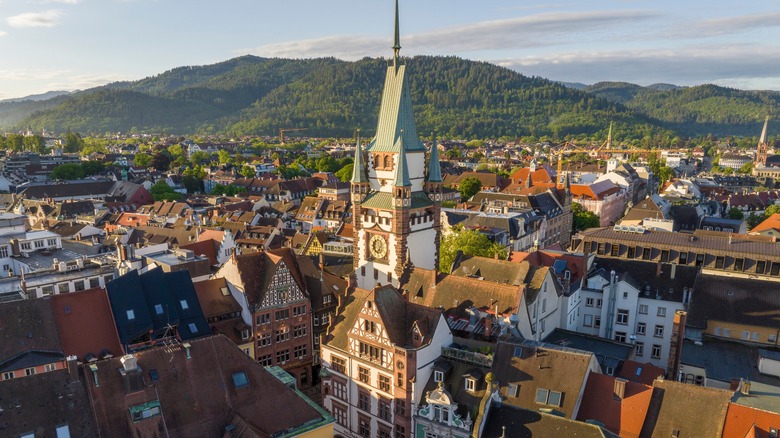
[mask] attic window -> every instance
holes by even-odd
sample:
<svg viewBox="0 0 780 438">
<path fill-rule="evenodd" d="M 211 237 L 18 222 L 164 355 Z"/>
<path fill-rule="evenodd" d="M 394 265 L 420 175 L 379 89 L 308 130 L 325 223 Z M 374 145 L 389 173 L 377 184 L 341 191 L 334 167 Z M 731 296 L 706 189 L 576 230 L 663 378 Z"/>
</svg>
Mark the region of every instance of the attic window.
<svg viewBox="0 0 780 438">
<path fill-rule="evenodd" d="M 507 397 L 514 397 L 514 398 L 518 397 L 519 391 L 519 385 L 515 383 L 511 383 L 508 385 L 507 392 Z"/>
<path fill-rule="evenodd" d="M 637 367 L 635 375 L 637 376 L 641 376 L 642 370 L 643 370 L 641 366 L 639 367 Z"/>
<path fill-rule="evenodd" d="M 520 346 L 514 348 L 513 356 L 516 357 L 521 357 L 522 355 L 522 347 L 518 347 Z"/>
<path fill-rule="evenodd" d="M 187 300 L 180 300 L 180 303 L 182 310 L 187 310 L 189 307 Z"/>
<path fill-rule="evenodd" d="M 188 327 L 191 333 L 195 334 L 199 332 L 198 331 L 197 327 L 195 323 L 190 323 L 189 322 Z"/>
<path fill-rule="evenodd" d="M 444 373 L 441 371 L 436 370 L 435 372 L 434 370 L 434 382 L 443 382 L 444 378 Z"/>
<path fill-rule="evenodd" d="M 465 381 L 465 390 L 470 391 L 475 391 L 476 385 L 476 380 L 473 378 L 466 378 Z"/>
<path fill-rule="evenodd" d="M 130 309 L 126 311 L 128 321 L 129 320 L 134 320 L 135 318 L 134 310 L 132 309 Z"/>
<path fill-rule="evenodd" d="M 240 371 L 232 374 L 232 379 L 235 387 L 237 388 L 241 388 L 247 386 L 249 384 L 247 376 L 245 372 L 244 371 Z"/>
<path fill-rule="evenodd" d="M 220 289 L 223 296 L 227 296 L 230 295 L 229 290 L 227 287 L 223 287 Z"/>
</svg>

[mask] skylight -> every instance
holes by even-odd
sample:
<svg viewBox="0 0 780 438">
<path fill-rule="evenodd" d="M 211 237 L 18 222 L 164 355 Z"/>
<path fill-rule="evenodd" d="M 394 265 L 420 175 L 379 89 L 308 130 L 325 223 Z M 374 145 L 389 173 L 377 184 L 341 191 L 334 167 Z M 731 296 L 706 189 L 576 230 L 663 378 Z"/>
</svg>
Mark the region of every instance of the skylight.
<svg viewBox="0 0 780 438">
<path fill-rule="evenodd" d="M 162 315 L 163 313 L 163 306 L 160 304 L 156 304 L 155 307 L 155 311 L 157 315 Z"/>
<path fill-rule="evenodd" d="M 135 319 L 134 310 L 132 309 L 130 309 L 126 311 L 128 321 L 129 320 L 133 320 Z"/>
<path fill-rule="evenodd" d="M 187 300 L 180 300 L 180 304 L 182 309 L 185 310 L 187 310 L 189 307 Z"/>
<path fill-rule="evenodd" d="M 246 386 L 248 386 L 248 379 L 246 374 L 244 371 L 240 371 L 232 374 L 232 378 L 234 385 L 236 388 L 240 388 Z"/>
<path fill-rule="evenodd" d="M 188 325 L 189 329 L 193 334 L 198 332 L 198 330 L 196 324 L 192 323 L 189 323 Z"/>
</svg>

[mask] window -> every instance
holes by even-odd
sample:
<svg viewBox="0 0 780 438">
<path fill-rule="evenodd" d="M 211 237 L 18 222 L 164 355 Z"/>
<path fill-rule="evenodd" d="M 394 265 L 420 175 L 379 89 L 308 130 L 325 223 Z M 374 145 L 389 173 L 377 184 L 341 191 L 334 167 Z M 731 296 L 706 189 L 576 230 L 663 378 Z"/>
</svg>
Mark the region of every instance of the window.
<svg viewBox="0 0 780 438">
<path fill-rule="evenodd" d="M 724 328 L 723 331 L 723 336 L 726 337 L 730 337 L 731 333 L 729 328 Z"/>
<path fill-rule="evenodd" d="M 725 264 L 725 257 L 723 256 L 717 256 L 716 259 L 715 268 L 718 269 L 723 269 Z"/>
<path fill-rule="evenodd" d="M 679 264 L 685 265 L 686 263 L 687 265 L 688 257 L 688 253 L 686 252 L 681 252 L 679 256 Z"/>
<path fill-rule="evenodd" d="M 584 321 L 583 325 L 586 327 L 591 327 L 593 324 L 593 316 L 588 314 L 587 314 L 585 315 L 584 316 Z"/>
<path fill-rule="evenodd" d="M 370 396 L 368 392 L 363 391 L 359 391 L 358 394 L 358 408 L 364 411 L 369 412 L 370 412 L 371 403 L 370 400 Z"/>
<path fill-rule="evenodd" d="M 405 429 L 404 427 L 399 425 L 395 425 L 395 438 L 407 438 L 406 435 Z"/>
<path fill-rule="evenodd" d="M 379 375 L 379 389 L 385 392 L 390 392 L 391 388 L 391 378 L 388 376 L 383 375 Z"/>
<path fill-rule="evenodd" d="M 378 404 L 378 414 L 379 418 L 384 419 L 382 420 L 390 421 L 391 413 L 391 408 L 390 401 L 384 398 L 380 398 Z"/>
<path fill-rule="evenodd" d="M 636 342 L 635 347 L 635 355 L 638 356 L 643 356 L 644 350 L 644 343 L 642 342 Z"/>
<path fill-rule="evenodd" d="M 180 300 L 180 305 L 182 310 L 186 310 L 190 308 L 189 307 L 187 300 Z"/>
<path fill-rule="evenodd" d="M 537 391 L 536 399 L 536 403 L 542 404 L 546 404 L 549 396 L 549 390 L 541 388 L 540 387 Z"/>
<path fill-rule="evenodd" d="M 160 404 L 158 400 L 156 400 L 140 405 L 133 406 L 129 408 L 130 415 L 133 422 L 138 422 L 155 416 L 161 414 L 160 408 Z"/>
<path fill-rule="evenodd" d="M 767 336 L 767 342 L 774 344 L 776 343 L 777 339 L 776 335 L 775 334 L 771 334 Z"/>
<path fill-rule="evenodd" d="M 519 385 L 515 383 L 509 383 L 507 389 L 507 397 L 514 397 L 514 398 L 518 397 L 519 393 Z"/>
<path fill-rule="evenodd" d="M 628 292 L 624 292 L 623 295 L 623 299 L 628 299 Z"/>
<path fill-rule="evenodd" d="M 757 261 L 756 266 L 756 273 L 761 274 L 763 274 L 765 271 L 766 265 L 766 261 Z"/>
<path fill-rule="evenodd" d="M 305 305 L 301 305 L 299 306 L 295 306 L 293 309 L 293 316 L 301 316 L 305 314 L 306 314 L 306 307 Z"/>
<path fill-rule="evenodd" d="M 562 398 L 562 393 L 558 391 L 554 391 L 542 388 L 538 388 L 536 396 L 536 403 L 540 404 L 544 404 L 556 406 L 560 406 Z"/>
<path fill-rule="evenodd" d="M 135 319 L 134 310 L 132 309 L 130 309 L 126 311 L 127 319 L 129 320 L 133 320 Z"/>
<path fill-rule="evenodd" d="M 188 326 L 189 329 L 192 334 L 195 334 L 199 332 L 195 323 L 189 323 Z"/>
<path fill-rule="evenodd" d="M 290 318 L 289 317 L 289 309 L 284 309 L 275 312 L 275 320 L 278 321 L 282 320 Z"/>
<path fill-rule="evenodd" d="M 737 258 L 736 260 L 735 258 L 734 269 L 736 271 L 742 271 L 744 267 L 744 259 L 742 258 Z"/>
<path fill-rule="evenodd" d="M 615 340 L 619 342 L 625 343 L 627 337 L 626 332 L 616 332 L 615 335 Z"/>
<path fill-rule="evenodd" d="M 666 263 L 670 262 L 669 261 L 669 251 L 667 250 L 662 250 L 661 253 L 661 262 Z"/>
<path fill-rule="evenodd" d="M 626 309 L 618 309 L 617 314 L 617 319 L 616 323 L 622 325 L 628 325 L 629 317 L 629 311 Z"/>
<path fill-rule="evenodd" d="M 163 313 L 163 308 L 162 304 L 157 304 L 153 307 L 155 308 L 155 313 L 158 315 L 162 315 Z"/>
<path fill-rule="evenodd" d="M 603 300 L 599 298 L 599 299 L 596 300 L 596 306 L 597 308 L 601 308 L 603 303 Z"/>
<path fill-rule="evenodd" d="M 628 247 L 628 258 L 633 259 L 635 256 L 635 247 Z"/>
<path fill-rule="evenodd" d="M 369 438 L 371 435 L 371 422 L 369 418 L 360 416 L 358 420 L 358 435 L 365 438 Z"/>
<path fill-rule="evenodd" d="M 648 314 L 648 305 L 644 304 L 640 304 L 639 307 L 638 313 L 641 314 Z"/>
<path fill-rule="evenodd" d="M 636 331 L 638 335 L 645 335 L 646 333 L 646 323 L 642 322 L 637 324 L 637 328 Z"/>
<path fill-rule="evenodd" d="M 54 290 L 54 286 L 52 285 L 45 285 L 47 286 L 43 286 L 41 292 L 43 296 L 48 296 L 53 294 Z"/>
<path fill-rule="evenodd" d="M 46 364 L 44 367 L 45 372 L 49 372 L 57 370 L 56 369 L 56 364 L 52 364 L 54 363 L 50 364 Z"/>
<path fill-rule="evenodd" d="M 475 379 L 471 378 L 466 378 L 465 381 L 465 389 L 468 391 L 475 391 L 476 383 Z"/>
<path fill-rule="evenodd" d="M 257 362 L 262 366 L 271 366 L 272 364 L 272 357 L 269 353 L 269 355 L 265 355 L 258 357 Z"/>
<path fill-rule="evenodd" d="M 374 321 L 364 320 L 363 328 L 365 332 L 375 333 L 376 329 L 376 325 Z"/>
<path fill-rule="evenodd" d="M 377 434 L 377 438 L 391 438 L 391 430 L 386 427 L 380 424 L 378 430 Z"/>
<path fill-rule="evenodd" d="M 334 397 L 336 397 L 340 399 L 346 399 L 346 386 L 345 382 L 334 380 L 333 383 L 333 393 Z"/>
<path fill-rule="evenodd" d="M 550 391 L 549 399 L 547 404 L 555 406 L 560 406 L 561 404 L 562 397 L 562 393 L 557 391 Z"/>
<path fill-rule="evenodd" d="M 36 374 L 36 372 L 35 368 L 26 368 L 25 371 L 25 375 L 27 376 L 31 376 Z"/>
<path fill-rule="evenodd" d="M 599 316 L 595 316 L 594 319 L 594 328 L 600 328 L 601 322 L 601 317 Z"/>
<path fill-rule="evenodd" d="M 375 346 L 360 342 L 359 345 L 359 351 L 361 356 L 375 362 L 381 362 L 383 355 L 383 349 Z"/>
<path fill-rule="evenodd" d="M 298 325 L 300 326 L 295 326 L 293 330 L 293 335 L 295 338 L 299 338 L 305 336 L 306 334 L 306 326 L 304 325 Z"/>
<path fill-rule="evenodd" d="M 258 348 L 269 346 L 272 344 L 271 334 L 269 331 L 268 333 L 264 333 L 258 334 L 258 340 L 257 342 Z"/>
<path fill-rule="evenodd" d="M 44 241 L 40 240 L 36 241 L 34 241 L 34 245 L 36 249 L 45 247 L 44 246 Z"/>
<path fill-rule="evenodd" d="M 307 352 L 307 350 L 306 345 L 299 345 L 294 347 L 293 352 L 295 358 L 298 359 L 302 359 L 306 356 Z"/>
<path fill-rule="evenodd" d="M 657 316 L 660 317 L 665 317 L 666 315 L 666 308 L 664 307 L 659 307 L 657 310 Z"/>
<path fill-rule="evenodd" d="M 586 307 L 593 307 L 594 305 L 594 298 L 586 298 L 586 304 L 585 302 Z"/>
<path fill-rule="evenodd" d="M 3 380 L 9 380 L 14 378 L 14 372 L 10 371 L 12 372 L 4 372 L 3 375 Z"/>
<path fill-rule="evenodd" d="M 662 325 L 656 325 L 654 329 L 654 336 L 657 337 L 663 337 L 664 330 L 664 326 Z"/>
<path fill-rule="evenodd" d="M 619 245 L 616 244 L 612 244 L 611 247 L 611 256 L 614 257 L 618 257 L 619 255 Z"/>
<path fill-rule="evenodd" d="M 286 349 L 281 351 L 277 351 L 276 356 L 276 360 L 277 364 L 283 364 L 290 360 L 290 349 Z"/>
<path fill-rule="evenodd" d="M 435 370 L 434 373 L 434 382 L 443 382 L 444 378 L 444 373 L 441 371 Z"/>
<path fill-rule="evenodd" d="M 8 247 L 6 246 L 0 246 L 0 258 L 4 258 L 8 257 Z"/>
<path fill-rule="evenodd" d="M 74 287 L 75 291 L 81 291 L 85 290 L 85 285 L 84 280 L 78 280 L 74 281 Z"/>
<path fill-rule="evenodd" d="M 654 359 L 660 359 L 661 355 L 661 349 L 662 349 L 661 345 L 655 344 L 653 344 L 652 348 L 651 357 Z"/>
<path fill-rule="evenodd" d="M 346 359 L 335 356 L 331 356 L 331 367 L 333 370 L 341 373 L 345 373 L 346 367 Z"/>
<path fill-rule="evenodd" d="M 242 340 L 246 340 L 249 339 L 250 335 L 250 330 L 246 328 L 241 331 L 241 336 Z"/>
<path fill-rule="evenodd" d="M 643 248 L 642 253 L 642 259 L 645 260 L 649 260 L 651 256 L 651 249 L 649 248 Z"/>
<path fill-rule="evenodd" d="M 234 384 L 235 387 L 238 388 L 244 387 L 249 385 L 248 379 L 246 374 L 244 371 L 240 371 L 232 374 L 232 380 Z"/>
<path fill-rule="evenodd" d="M 347 414 L 345 409 L 341 406 L 333 402 L 332 407 L 332 414 L 336 422 L 340 425 L 344 427 L 349 427 L 347 420 Z"/>
<path fill-rule="evenodd" d="M 31 250 L 31 246 L 30 242 L 24 242 L 21 244 L 21 248 L 27 250 Z"/>
<path fill-rule="evenodd" d="M 55 239 L 49 239 L 47 240 L 47 244 L 49 247 L 53 247 L 56 246 L 57 242 L 57 240 Z"/>
<path fill-rule="evenodd" d="M 406 405 L 405 400 L 401 399 L 395 399 L 395 413 L 396 415 L 405 416 L 406 414 L 406 408 L 405 410 Z M 396 431 L 398 427 L 399 426 L 396 426 Z"/>
<path fill-rule="evenodd" d="M 267 314 L 262 314 L 257 316 L 256 319 L 256 324 L 258 325 L 262 325 L 270 323 L 271 318 L 270 317 L 270 313 L 265 313 Z"/>
<path fill-rule="evenodd" d="M 89 278 L 89 287 L 92 288 L 96 288 L 100 287 L 100 279 L 99 277 Z"/>
<path fill-rule="evenodd" d="M 287 341 L 290 339 L 290 335 L 289 328 L 283 328 L 283 329 L 275 331 L 275 342 L 278 343 Z"/>
<path fill-rule="evenodd" d="M 359 367 L 358 372 L 359 377 L 359 381 L 368 384 L 370 381 L 370 373 L 369 369 L 363 367 Z"/>
</svg>

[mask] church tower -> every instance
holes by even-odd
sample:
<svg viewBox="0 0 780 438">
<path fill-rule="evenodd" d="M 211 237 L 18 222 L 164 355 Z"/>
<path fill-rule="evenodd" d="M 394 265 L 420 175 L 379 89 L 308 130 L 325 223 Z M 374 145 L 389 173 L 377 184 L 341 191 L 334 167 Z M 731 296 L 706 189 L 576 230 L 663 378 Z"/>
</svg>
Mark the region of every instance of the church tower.
<svg viewBox="0 0 780 438">
<path fill-rule="evenodd" d="M 400 57 L 400 43 L 398 5 L 396 0 L 393 57 L 388 64 L 375 136 L 363 151 L 358 141 L 351 187 L 353 208 L 354 248 L 353 259 L 358 288 L 371 289 L 377 285 L 391 284 L 397 288 L 403 276 L 412 265 L 427 269 L 436 269 L 438 261 L 438 243 L 440 236 L 440 206 L 442 195 L 442 181 L 435 139 L 426 170 L 426 148 L 417 135 L 405 63 Z"/>
<path fill-rule="evenodd" d="M 766 167 L 767 156 L 768 152 L 767 131 L 769 116 L 767 116 L 765 121 L 761 135 L 758 143 L 757 150 L 754 163 L 754 168 L 762 167 Z"/>
</svg>

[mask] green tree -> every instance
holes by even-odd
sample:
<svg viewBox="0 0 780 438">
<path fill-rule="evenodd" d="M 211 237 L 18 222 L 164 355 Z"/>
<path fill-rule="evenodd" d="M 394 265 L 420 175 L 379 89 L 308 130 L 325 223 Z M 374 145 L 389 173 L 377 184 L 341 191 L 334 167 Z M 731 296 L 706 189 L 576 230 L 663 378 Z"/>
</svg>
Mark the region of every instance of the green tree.
<svg viewBox="0 0 780 438">
<path fill-rule="evenodd" d="M 731 207 L 727 212 L 726 217 L 730 219 L 737 219 L 742 220 L 744 217 L 744 213 L 739 209 L 735 207 Z"/>
<path fill-rule="evenodd" d="M 231 184 L 228 185 L 216 184 L 213 189 L 211 193 L 217 195 L 234 196 L 244 191 L 242 187 Z"/>
<path fill-rule="evenodd" d="M 347 182 L 351 180 L 354 168 L 354 164 L 350 163 L 335 172 L 335 176 L 342 182 Z"/>
<path fill-rule="evenodd" d="M 780 213 L 780 205 L 771 205 L 765 210 L 764 215 L 765 218 L 769 218 L 771 215 Z"/>
<path fill-rule="evenodd" d="M 745 219 L 747 224 L 747 227 L 749 230 L 754 228 L 762 222 L 768 217 L 762 214 L 755 214 L 751 212 Z"/>
<path fill-rule="evenodd" d="M 240 169 L 239 173 L 246 178 L 253 178 L 257 176 L 256 169 L 250 166 L 244 166 Z"/>
<path fill-rule="evenodd" d="M 447 200 L 441 202 L 441 207 L 444 208 L 455 208 L 457 205 L 455 201 Z"/>
<path fill-rule="evenodd" d="M 468 200 L 481 190 L 481 182 L 478 178 L 474 177 L 467 177 L 462 180 L 458 187 L 461 197 L 464 202 Z"/>
<path fill-rule="evenodd" d="M 24 150 L 25 150 L 37 153 L 43 153 L 46 151 L 45 140 L 42 136 L 38 135 L 32 135 L 30 136 L 25 136 L 23 140 Z"/>
<path fill-rule="evenodd" d="M 199 151 L 195 151 L 190 156 L 190 162 L 193 166 L 205 164 L 209 163 L 211 160 L 211 156 L 207 152 Z"/>
<path fill-rule="evenodd" d="M 84 141 L 78 133 L 68 132 L 65 135 L 64 148 L 64 152 L 69 153 L 76 153 L 80 152 L 84 145 Z"/>
<path fill-rule="evenodd" d="M 80 164 L 76 163 L 66 163 L 58 166 L 54 169 L 50 175 L 50 179 L 55 180 L 76 180 L 81 179 L 85 177 L 85 173 L 83 168 Z"/>
<path fill-rule="evenodd" d="M 146 153 L 141 152 L 135 155 L 133 161 L 134 166 L 142 167 L 143 168 L 147 168 L 151 166 L 152 160 L 152 156 Z"/>
<path fill-rule="evenodd" d="M 497 255 L 501 258 L 506 258 L 507 251 L 502 245 L 492 242 L 484 235 L 474 230 L 465 229 L 457 227 L 448 235 L 443 238 L 440 245 L 439 256 L 440 257 L 439 268 L 441 272 L 449 273 L 452 265 L 459 250 L 468 255 L 487 257 L 493 257 Z"/>
<path fill-rule="evenodd" d="M 85 176 L 89 176 L 97 174 L 105 170 L 105 166 L 102 162 L 98 161 L 84 161 L 80 164 L 84 172 Z"/>
<path fill-rule="evenodd" d="M 153 197 L 155 202 L 160 201 L 173 201 L 177 200 L 181 198 L 181 194 L 175 192 L 172 187 L 167 184 L 165 180 L 161 179 L 151 187 L 150 192 Z"/>
<path fill-rule="evenodd" d="M 581 204 L 572 201 L 571 206 L 573 217 L 573 230 L 580 231 L 590 228 L 595 228 L 600 226 L 600 219 L 596 214 L 585 209 Z"/>
<path fill-rule="evenodd" d="M 24 148 L 24 136 L 17 134 L 9 134 L 6 138 L 6 143 L 7 149 L 14 151 L 22 151 Z"/>
<path fill-rule="evenodd" d="M 230 154 L 227 150 L 221 149 L 220 149 L 217 154 L 218 156 L 218 160 L 220 164 L 228 164 L 232 162 L 232 158 Z"/>
<path fill-rule="evenodd" d="M 753 168 L 753 164 L 752 162 L 748 162 L 743 165 L 737 171 L 737 173 L 744 174 L 748 174 L 752 173 Z"/>
</svg>

